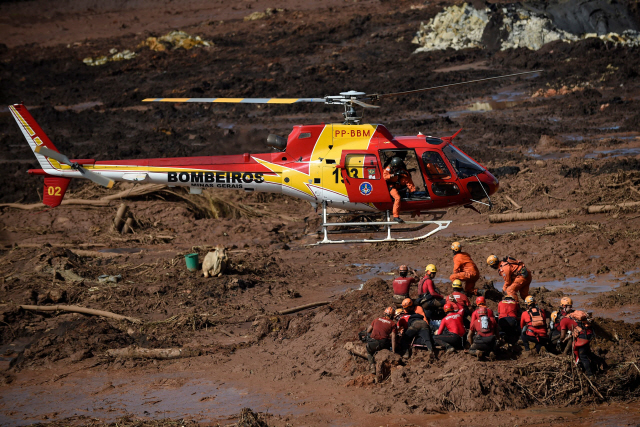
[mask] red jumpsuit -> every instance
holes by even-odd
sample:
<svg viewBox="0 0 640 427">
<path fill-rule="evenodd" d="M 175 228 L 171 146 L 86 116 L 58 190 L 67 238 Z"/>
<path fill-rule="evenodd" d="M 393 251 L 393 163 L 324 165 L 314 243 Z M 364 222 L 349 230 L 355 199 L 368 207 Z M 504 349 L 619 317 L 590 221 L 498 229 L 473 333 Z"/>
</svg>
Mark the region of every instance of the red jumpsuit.
<svg viewBox="0 0 640 427">
<path fill-rule="evenodd" d="M 503 292 L 513 297 L 517 302 L 518 300 L 517 292 L 524 300 L 529 294 L 529 289 L 532 279 L 531 273 L 520 260 L 513 260 L 512 262 L 502 261 L 499 265 L 498 271 L 504 279 Z"/>
<path fill-rule="evenodd" d="M 438 299 L 442 299 L 443 297 L 438 291 L 433 282 L 432 279 L 425 275 L 418 284 L 418 291 L 420 295 L 427 293 L 431 294 L 434 298 Z"/>
<path fill-rule="evenodd" d="M 446 299 L 449 301 L 455 306 L 456 310 L 462 308 L 466 309 L 470 306 L 470 302 L 466 295 L 456 291 L 455 291 Z M 455 302 L 450 300 L 452 296 L 455 301 Z"/>
<path fill-rule="evenodd" d="M 410 192 L 414 192 L 416 189 L 411 177 L 408 173 L 392 176 L 391 167 L 386 167 L 383 172 L 383 177 L 387 183 L 391 197 L 394 199 L 393 210 L 393 216 L 397 218 L 400 212 L 400 205 L 401 199 L 398 190 L 403 187 L 406 186 Z"/>
<path fill-rule="evenodd" d="M 403 300 L 409 297 L 409 291 L 411 284 L 418 281 L 413 277 L 399 277 L 394 280 L 392 285 L 394 294 L 392 298 L 393 303 L 395 304 L 397 308 L 400 308 Z"/>
<path fill-rule="evenodd" d="M 480 276 L 478 268 L 471 258 L 468 253 L 463 252 L 459 252 L 453 256 L 454 266 L 453 273 L 450 277 L 451 282 L 452 281 L 457 279 L 465 282 L 465 292 L 472 293 L 476 283 Z"/>
</svg>

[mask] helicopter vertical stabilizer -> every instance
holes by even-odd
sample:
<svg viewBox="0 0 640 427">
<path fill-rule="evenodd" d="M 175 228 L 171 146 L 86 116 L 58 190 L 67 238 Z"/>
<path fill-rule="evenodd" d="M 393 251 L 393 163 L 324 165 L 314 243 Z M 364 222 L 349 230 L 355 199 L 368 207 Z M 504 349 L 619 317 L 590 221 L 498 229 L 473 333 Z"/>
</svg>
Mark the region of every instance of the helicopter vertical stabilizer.
<svg viewBox="0 0 640 427">
<path fill-rule="evenodd" d="M 16 104 L 9 106 L 10 111 L 22 132 L 43 170 L 48 173 L 54 172 L 61 169 L 60 164 L 55 160 L 47 157 L 37 152 L 37 147 L 44 147 L 54 151 L 59 152 L 54 145 L 31 115 L 25 106 L 20 104 Z"/>
</svg>

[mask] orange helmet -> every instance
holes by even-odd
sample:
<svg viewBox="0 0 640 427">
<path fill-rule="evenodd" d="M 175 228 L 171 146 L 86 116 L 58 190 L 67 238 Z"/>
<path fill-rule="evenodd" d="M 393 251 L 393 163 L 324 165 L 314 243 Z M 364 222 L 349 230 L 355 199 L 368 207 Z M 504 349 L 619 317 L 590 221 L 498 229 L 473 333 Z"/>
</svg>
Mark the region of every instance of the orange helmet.
<svg viewBox="0 0 640 427">
<path fill-rule="evenodd" d="M 443 308 L 445 313 L 451 312 L 455 311 L 453 304 L 452 304 L 449 302 L 447 302 L 444 306 Z"/>
<path fill-rule="evenodd" d="M 490 255 L 487 259 L 487 264 L 491 267 L 495 268 L 497 267 L 499 262 L 498 257 L 494 255 Z"/>
<path fill-rule="evenodd" d="M 451 250 L 455 252 L 460 252 L 461 250 L 461 244 L 458 242 L 453 242 L 451 245 Z"/>
<path fill-rule="evenodd" d="M 402 301 L 402 306 L 404 309 L 409 308 L 413 306 L 413 302 L 411 298 L 407 298 Z"/>
<path fill-rule="evenodd" d="M 568 297 L 563 297 L 560 302 L 560 305 L 564 307 L 565 306 L 572 306 L 573 304 L 572 299 Z"/>
<path fill-rule="evenodd" d="M 389 317 L 390 318 L 394 317 L 395 313 L 395 309 L 391 307 L 387 307 L 384 312 L 385 316 Z"/>
<path fill-rule="evenodd" d="M 484 306 L 486 305 L 485 298 L 484 296 L 478 296 L 475 301 L 476 305 L 480 306 Z"/>
</svg>

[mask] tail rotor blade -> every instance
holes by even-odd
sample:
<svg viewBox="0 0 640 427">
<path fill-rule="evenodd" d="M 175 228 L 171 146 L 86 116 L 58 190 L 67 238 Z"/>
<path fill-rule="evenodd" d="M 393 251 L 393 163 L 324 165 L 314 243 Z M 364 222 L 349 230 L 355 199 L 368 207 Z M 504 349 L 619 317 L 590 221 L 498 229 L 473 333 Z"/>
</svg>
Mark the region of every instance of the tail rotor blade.
<svg viewBox="0 0 640 427">
<path fill-rule="evenodd" d="M 82 167 L 83 166 L 78 166 L 77 170 L 82 174 L 83 174 L 85 178 L 89 179 L 95 183 L 103 186 L 108 188 L 112 188 L 114 184 L 114 181 L 110 179 L 99 174 L 93 172 Z"/>
<path fill-rule="evenodd" d="M 41 145 L 35 148 L 35 152 L 49 158 L 52 158 L 60 163 L 72 166 L 72 162 L 68 158 L 68 157 L 56 151 L 50 149 Z"/>
</svg>

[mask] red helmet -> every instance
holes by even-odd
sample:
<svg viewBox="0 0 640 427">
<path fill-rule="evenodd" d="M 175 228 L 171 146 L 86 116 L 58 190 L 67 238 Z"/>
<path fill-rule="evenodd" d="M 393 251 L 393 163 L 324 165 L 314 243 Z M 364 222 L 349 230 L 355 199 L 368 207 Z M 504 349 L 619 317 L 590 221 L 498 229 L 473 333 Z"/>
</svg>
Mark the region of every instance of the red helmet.
<svg viewBox="0 0 640 427">
<path fill-rule="evenodd" d="M 477 303 L 475 304 L 479 306 L 484 305 L 482 306 L 486 305 L 485 298 L 484 296 L 477 296 L 475 302 Z"/>
<path fill-rule="evenodd" d="M 395 313 L 395 309 L 391 307 L 387 307 L 384 312 L 385 316 L 389 317 L 390 318 L 394 317 Z"/>
<path fill-rule="evenodd" d="M 486 316 L 488 313 L 488 311 L 486 307 L 482 306 L 480 307 L 479 307 L 477 311 L 479 316 Z"/>
<path fill-rule="evenodd" d="M 444 306 L 444 312 L 446 313 L 455 311 L 453 304 L 449 302 L 447 302 Z"/>
<path fill-rule="evenodd" d="M 405 265 L 401 265 L 399 268 L 399 273 L 401 277 L 406 277 L 408 274 L 408 267 Z"/>
</svg>

